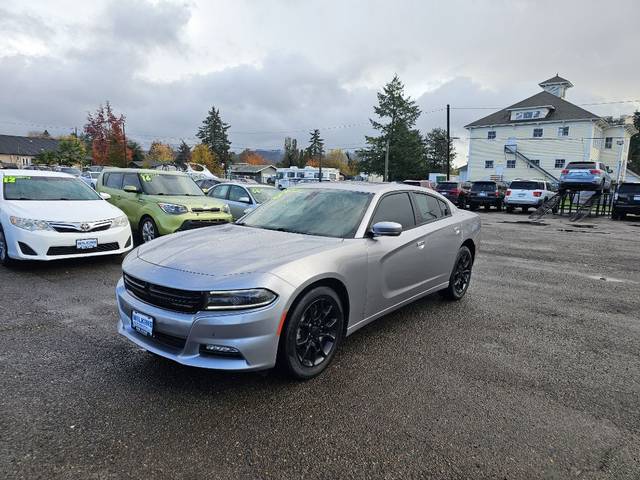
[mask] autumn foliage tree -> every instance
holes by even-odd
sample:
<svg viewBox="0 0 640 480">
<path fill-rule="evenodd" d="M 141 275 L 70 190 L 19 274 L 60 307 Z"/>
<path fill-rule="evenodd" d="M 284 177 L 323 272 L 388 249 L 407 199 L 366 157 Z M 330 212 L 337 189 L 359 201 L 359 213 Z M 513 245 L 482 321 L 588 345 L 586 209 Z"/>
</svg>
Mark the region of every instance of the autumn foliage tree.
<svg viewBox="0 0 640 480">
<path fill-rule="evenodd" d="M 195 146 L 191 154 L 191 162 L 199 164 L 205 165 L 209 171 L 216 175 L 221 176 L 223 175 L 223 171 L 222 167 L 220 163 L 216 157 L 206 144 L 201 143 Z"/>
<path fill-rule="evenodd" d="M 239 163 L 245 163 L 251 165 L 265 165 L 268 163 L 263 156 L 254 151 L 249 149 L 245 149 L 239 156 Z"/>
<path fill-rule="evenodd" d="M 84 133 L 90 144 L 94 163 L 98 165 L 103 165 L 126 166 L 131 159 L 132 154 L 130 149 L 125 146 L 125 137 L 123 131 L 125 116 L 121 114 L 119 116 L 115 114 L 108 100 L 105 105 L 100 105 L 94 113 L 89 113 L 87 117 L 87 122 L 84 127 Z"/>
<path fill-rule="evenodd" d="M 168 163 L 174 161 L 174 152 L 170 145 L 162 143 L 158 141 L 154 141 L 151 145 L 149 151 L 147 155 L 147 160 L 163 163 Z"/>
</svg>

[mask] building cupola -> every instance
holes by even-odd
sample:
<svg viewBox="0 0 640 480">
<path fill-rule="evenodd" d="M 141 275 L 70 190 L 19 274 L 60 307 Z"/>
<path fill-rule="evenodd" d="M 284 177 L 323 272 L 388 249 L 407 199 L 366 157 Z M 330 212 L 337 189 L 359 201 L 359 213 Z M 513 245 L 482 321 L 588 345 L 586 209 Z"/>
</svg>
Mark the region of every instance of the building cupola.
<svg viewBox="0 0 640 480">
<path fill-rule="evenodd" d="M 542 82 L 538 85 L 546 91 L 552 94 L 564 99 L 566 94 L 566 89 L 573 87 L 572 83 L 556 74 L 556 76 Z"/>
</svg>

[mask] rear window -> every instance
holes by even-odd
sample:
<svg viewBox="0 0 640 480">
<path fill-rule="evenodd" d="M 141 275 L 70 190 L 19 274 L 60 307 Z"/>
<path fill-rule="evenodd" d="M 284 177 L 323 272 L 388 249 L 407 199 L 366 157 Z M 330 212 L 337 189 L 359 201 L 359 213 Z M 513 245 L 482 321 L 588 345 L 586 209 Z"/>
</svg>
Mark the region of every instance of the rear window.
<svg viewBox="0 0 640 480">
<path fill-rule="evenodd" d="M 628 184 L 624 184 L 620 185 L 618 192 L 621 193 L 640 193 L 640 183 L 626 183 Z"/>
<path fill-rule="evenodd" d="M 471 190 L 474 191 L 494 191 L 498 188 L 497 187 L 495 182 L 474 182 L 472 185 Z"/>
<path fill-rule="evenodd" d="M 570 162 L 565 168 L 569 170 L 578 169 L 595 169 L 596 167 L 596 163 L 594 162 Z"/>
<path fill-rule="evenodd" d="M 513 190 L 532 190 L 543 189 L 543 185 L 541 183 L 533 181 L 513 181 L 509 187 Z"/>
<path fill-rule="evenodd" d="M 439 183 L 436 187 L 436 190 L 452 190 L 458 188 L 458 184 L 455 182 L 441 182 L 443 183 Z"/>
</svg>

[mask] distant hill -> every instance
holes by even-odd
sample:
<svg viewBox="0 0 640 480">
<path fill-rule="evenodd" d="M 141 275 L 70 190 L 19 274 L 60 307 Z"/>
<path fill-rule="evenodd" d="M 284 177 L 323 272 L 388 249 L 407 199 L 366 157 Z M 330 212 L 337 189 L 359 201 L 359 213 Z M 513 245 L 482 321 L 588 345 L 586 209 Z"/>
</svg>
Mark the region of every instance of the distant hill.
<svg viewBox="0 0 640 480">
<path fill-rule="evenodd" d="M 263 150 L 259 149 L 254 151 L 263 157 L 267 162 L 271 164 L 275 164 L 281 161 L 285 151 L 279 149 L 277 150 Z"/>
</svg>

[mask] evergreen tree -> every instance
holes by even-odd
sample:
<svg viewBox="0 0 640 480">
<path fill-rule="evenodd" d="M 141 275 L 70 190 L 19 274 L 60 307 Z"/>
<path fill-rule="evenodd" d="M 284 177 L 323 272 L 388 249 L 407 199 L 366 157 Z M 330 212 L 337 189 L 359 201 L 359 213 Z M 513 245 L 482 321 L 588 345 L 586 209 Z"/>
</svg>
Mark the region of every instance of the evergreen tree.
<svg viewBox="0 0 640 480">
<path fill-rule="evenodd" d="M 446 130 L 439 128 L 435 128 L 425 135 L 424 141 L 426 168 L 429 173 L 446 173 L 447 159 L 447 135 Z M 449 140 L 450 154 L 450 161 L 452 165 L 456 155 L 452 140 Z"/>
<path fill-rule="evenodd" d="M 386 181 L 403 180 L 409 178 L 424 178 L 427 173 L 424 157 L 423 140 L 418 130 L 413 128 L 421 112 L 414 100 L 404 94 L 404 86 L 396 74 L 391 82 L 386 85 L 377 95 L 378 99 L 378 105 L 374 107 L 374 113 L 381 119 L 389 119 L 384 123 L 370 119 L 372 127 L 380 132 L 380 136 L 365 136 L 368 147 L 358 152 L 361 158 L 360 166 L 362 171 L 370 173 L 384 174 L 385 155 L 387 140 L 389 140 L 389 176 Z"/>
<path fill-rule="evenodd" d="M 138 162 L 144 162 L 146 158 L 145 153 L 140 144 L 135 141 L 127 141 L 127 147 L 131 152 L 131 161 Z"/>
<path fill-rule="evenodd" d="M 298 165 L 298 155 L 297 140 L 286 136 L 284 143 L 284 153 L 283 158 L 281 163 L 282 167 L 289 168 Z"/>
<path fill-rule="evenodd" d="M 230 149 L 231 143 L 228 138 L 227 130 L 231 127 L 222 121 L 219 110 L 212 106 L 196 135 L 200 139 L 202 143 L 208 146 L 211 151 L 219 161 L 224 163 L 227 169 L 230 162 Z"/>
<path fill-rule="evenodd" d="M 636 133 L 631 137 L 628 158 L 628 169 L 636 173 L 640 173 L 640 133 Z M 636 129 L 640 130 L 640 111 L 635 111 L 633 122 Z"/>
<path fill-rule="evenodd" d="M 191 148 L 182 139 L 177 152 L 176 163 L 184 165 L 191 161 Z"/>
<path fill-rule="evenodd" d="M 310 134 L 309 146 L 307 147 L 306 151 L 309 159 L 315 160 L 317 161 L 321 159 L 324 154 L 324 140 L 320 136 L 320 132 L 318 129 L 314 129 Z"/>
</svg>

